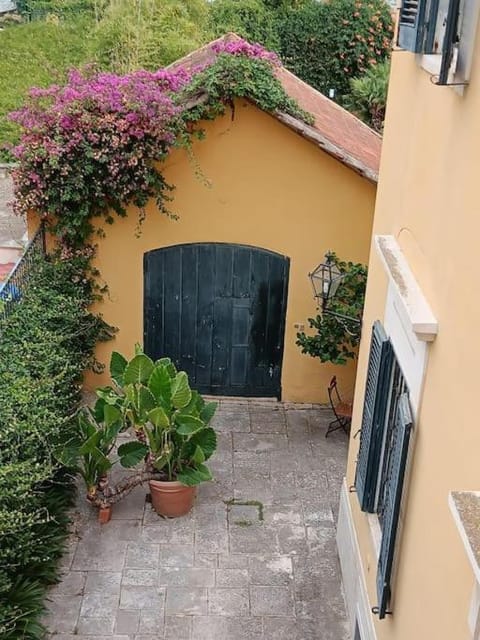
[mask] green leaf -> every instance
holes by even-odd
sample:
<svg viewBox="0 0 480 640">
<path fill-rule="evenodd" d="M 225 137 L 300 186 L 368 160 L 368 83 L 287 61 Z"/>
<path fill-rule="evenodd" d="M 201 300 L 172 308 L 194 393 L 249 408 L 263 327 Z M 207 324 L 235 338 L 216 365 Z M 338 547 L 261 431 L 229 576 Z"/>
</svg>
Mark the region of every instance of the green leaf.
<svg viewBox="0 0 480 640">
<path fill-rule="evenodd" d="M 215 451 L 217 447 L 217 436 L 215 430 L 211 428 L 205 428 L 198 432 L 193 435 L 191 439 L 189 444 L 196 445 L 200 446 L 205 456 L 205 459 L 208 460 L 212 455 Z"/>
<path fill-rule="evenodd" d="M 132 384 L 128 384 L 130 385 L 125 386 L 124 390 L 126 399 L 127 399 L 130 404 L 137 408 L 138 400 L 138 392 L 134 385 Z"/>
<path fill-rule="evenodd" d="M 124 356 L 117 352 L 113 351 L 111 356 L 110 365 L 110 376 L 119 386 L 123 386 L 123 375 L 125 370 L 128 363 Z"/>
<path fill-rule="evenodd" d="M 171 459 L 172 455 L 171 453 L 166 454 L 164 453 L 156 458 L 153 463 L 154 468 L 159 471 L 161 471 Z"/>
<path fill-rule="evenodd" d="M 191 398 L 189 403 L 183 408 L 178 411 L 183 415 L 192 415 L 199 416 L 200 411 L 204 404 L 204 402 L 200 395 L 196 390 L 191 390 Z"/>
<path fill-rule="evenodd" d="M 151 452 L 155 455 L 161 449 L 162 445 L 162 434 L 155 429 L 150 429 L 145 426 L 144 431 L 148 441 Z"/>
<path fill-rule="evenodd" d="M 204 423 L 198 418 L 191 416 L 178 414 L 175 418 L 176 423 L 178 424 L 177 428 L 177 432 L 181 435 L 189 436 L 195 433 L 204 428 Z"/>
<path fill-rule="evenodd" d="M 124 425 L 122 421 L 119 421 L 112 424 L 104 429 L 104 434 L 101 440 L 101 444 L 104 449 L 108 450 L 113 444 L 117 436 L 122 430 Z"/>
<path fill-rule="evenodd" d="M 110 387 L 105 387 L 96 389 L 96 394 L 99 398 L 103 399 L 106 403 L 114 405 L 118 403 L 119 399 L 119 395 Z"/>
<path fill-rule="evenodd" d="M 113 465 L 109 459 L 100 449 L 96 448 L 91 452 L 93 460 L 94 466 L 98 472 L 99 476 L 103 475 L 110 470 Z"/>
<path fill-rule="evenodd" d="M 96 433 L 97 429 L 95 425 L 87 416 L 85 411 L 79 413 L 77 417 L 79 429 L 79 435 L 84 441 Z"/>
<path fill-rule="evenodd" d="M 154 368 L 154 363 L 149 357 L 143 354 L 139 354 L 134 357 L 127 365 L 124 372 L 124 384 L 138 384 L 147 382 Z"/>
<path fill-rule="evenodd" d="M 98 446 L 101 440 L 103 434 L 103 430 L 98 430 L 93 433 L 82 445 L 79 450 L 79 455 L 84 455 L 93 452 Z"/>
<path fill-rule="evenodd" d="M 171 398 L 173 406 L 178 409 L 184 408 L 190 402 L 191 396 L 191 391 L 188 380 L 188 377 L 186 373 L 182 371 L 177 374 L 174 379 L 172 385 L 172 398 Z"/>
<path fill-rule="evenodd" d="M 200 418 L 204 421 L 205 425 L 208 425 L 213 417 L 216 411 L 218 404 L 217 402 L 209 402 L 203 407 L 200 413 Z"/>
<path fill-rule="evenodd" d="M 197 468 L 188 467 L 184 468 L 181 472 L 177 473 L 176 479 L 183 484 L 187 486 L 194 486 L 200 484 L 201 482 L 208 481 L 214 479 L 209 469 L 204 464 L 200 464 L 195 467 Z"/>
<path fill-rule="evenodd" d="M 130 468 L 136 465 L 144 459 L 150 449 L 144 444 L 137 441 L 132 441 L 122 444 L 118 449 L 118 453 L 121 465 L 126 468 Z"/>
<path fill-rule="evenodd" d="M 92 411 L 92 414 L 94 418 L 97 422 L 101 422 L 104 418 L 104 408 L 107 404 L 104 398 L 103 398 L 98 397 L 96 401 Z"/>
<path fill-rule="evenodd" d="M 142 387 L 138 388 L 137 403 L 138 401 L 137 407 L 143 421 L 145 421 L 149 412 L 156 406 L 156 402 L 154 397 L 147 387 Z"/>
<path fill-rule="evenodd" d="M 193 461 L 196 465 L 201 464 L 206 461 L 205 460 L 205 456 L 203 451 L 201 447 L 197 445 L 195 451 L 195 452 L 192 458 L 192 463 Z"/>
<path fill-rule="evenodd" d="M 144 351 L 142 346 L 137 342 L 135 345 L 134 349 L 135 353 L 136 356 L 144 354 Z"/>
<path fill-rule="evenodd" d="M 147 416 L 149 421 L 155 426 L 165 428 L 170 426 L 170 422 L 169 418 L 162 407 L 156 407 L 148 412 Z"/>
<path fill-rule="evenodd" d="M 170 403 L 172 381 L 166 366 L 161 364 L 156 363 L 153 371 L 148 381 L 148 387 L 157 401 L 163 404 L 166 408 L 170 408 L 171 401 Z"/>
<path fill-rule="evenodd" d="M 74 467 L 77 465 L 78 459 L 80 455 L 80 448 L 82 444 L 78 437 L 76 436 L 67 441 L 64 445 L 55 449 L 54 454 L 55 458 L 63 465 L 66 467 Z"/>
<path fill-rule="evenodd" d="M 116 406 L 105 404 L 104 407 L 104 416 L 103 416 L 105 424 L 108 427 L 122 420 L 122 415 L 120 410 Z"/>
<path fill-rule="evenodd" d="M 166 357 L 162 358 L 161 358 L 155 362 L 155 365 L 161 365 L 165 367 L 169 376 L 172 380 L 174 379 L 177 373 L 176 367 L 175 366 L 170 358 Z"/>
</svg>

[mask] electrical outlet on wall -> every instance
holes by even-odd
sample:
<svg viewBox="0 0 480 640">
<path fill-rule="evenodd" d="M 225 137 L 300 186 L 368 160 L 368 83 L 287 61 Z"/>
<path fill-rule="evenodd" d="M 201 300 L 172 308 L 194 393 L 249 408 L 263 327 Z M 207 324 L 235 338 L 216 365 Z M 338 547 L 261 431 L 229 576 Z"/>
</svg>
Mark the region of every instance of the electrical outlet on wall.
<svg viewBox="0 0 480 640">
<path fill-rule="evenodd" d="M 293 324 L 295 330 L 296 329 L 298 331 L 304 331 L 305 329 L 305 324 L 302 322 L 297 322 Z"/>
</svg>

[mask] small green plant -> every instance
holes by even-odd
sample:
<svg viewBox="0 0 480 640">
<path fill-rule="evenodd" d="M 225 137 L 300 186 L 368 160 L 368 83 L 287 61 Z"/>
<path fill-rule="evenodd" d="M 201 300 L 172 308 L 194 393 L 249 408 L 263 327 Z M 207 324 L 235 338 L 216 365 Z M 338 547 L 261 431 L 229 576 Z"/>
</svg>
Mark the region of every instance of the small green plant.
<svg viewBox="0 0 480 640">
<path fill-rule="evenodd" d="M 339 317 L 328 313 L 324 313 L 308 320 L 311 329 L 315 330 L 314 335 L 308 335 L 303 332 L 297 334 L 297 344 L 304 354 L 320 358 L 321 362 L 331 362 L 335 364 L 345 364 L 347 360 L 355 357 L 361 334 L 361 326 L 360 322 L 363 310 L 367 275 L 367 267 L 358 263 L 340 261 L 334 253 L 330 254 L 343 276 L 341 284 L 335 296 L 328 304 L 328 310 L 344 317 Z"/>
<path fill-rule="evenodd" d="M 194 486 L 213 478 L 206 462 L 216 450 L 217 439 L 214 429 L 209 425 L 217 407 L 215 402 L 206 403 L 198 393 L 190 388 L 187 374 L 182 371 L 178 372 L 169 357 L 154 362 L 137 347 L 137 354 L 129 361 L 116 351 L 112 355 L 110 369 L 113 386 L 99 388 L 93 409 L 86 409 L 79 414 L 77 432 L 58 452 L 59 460 L 79 472 L 86 484 L 88 500 L 98 506 L 115 503 L 140 483 L 153 479 L 172 481 L 176 480 L 187 486 Z M 143 463 L 137 474 L 121 480 L 115 487 L 108 482 L 108 473 L 116 462 L 125 468 L 132 468 Z M 131 428 L 136 438 L 116 446 L 118 436 Z"/>
<path fill-rule="evenodd" d="M 351 92 L 345 97 L 344 106 L 351 111 L 379 133 L 383 132 L 390 71 L 390 61 L 386 61 L 369 68 L 362 76 L 351 80 Z"/>
</svg>

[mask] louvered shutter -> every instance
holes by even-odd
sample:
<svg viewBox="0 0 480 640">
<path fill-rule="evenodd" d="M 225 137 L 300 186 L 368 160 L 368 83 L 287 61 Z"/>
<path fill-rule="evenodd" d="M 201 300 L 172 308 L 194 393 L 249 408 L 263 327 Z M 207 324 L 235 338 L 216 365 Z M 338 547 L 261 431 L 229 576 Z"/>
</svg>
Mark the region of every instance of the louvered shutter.
<svg viewBox="0 0 480 640">
<path fill-rule="evenodd" d="M 382 538 L 377 570 L 377 590 L 378 606 L 372 610 L 378 614 L 380 619 L 384 618 L 387 612 L 387 608 L 391 595 L 391 578 L 395 547 L 401 503 L 412 422 L 408 394 L 404 393 L 400 398 L 398 403 L 393 436 L 389 471 L 386 480 L 383 519 Z"/>
<path fill-rule="evenodd" d="M 362 511 L 374 512 L 376 486 L 378 477 L 382 442 L 385 423 L 393 355 L 391 344 L 380 322 L 376 321 L 373 326 L 364 401 L 362 421 L 360 435 L 360 444 L 356 470 L 355 487 Z"/>
<path fill-rule="evenodd" d="M 425 25 L 425 10 L 426 0 L 402 0 L 402 4 L 400 10 L 398 33 L 398 45 L 402 48 L 414 52 L 421 52 L 423 49 L 423 40 Z"/>
</svg>

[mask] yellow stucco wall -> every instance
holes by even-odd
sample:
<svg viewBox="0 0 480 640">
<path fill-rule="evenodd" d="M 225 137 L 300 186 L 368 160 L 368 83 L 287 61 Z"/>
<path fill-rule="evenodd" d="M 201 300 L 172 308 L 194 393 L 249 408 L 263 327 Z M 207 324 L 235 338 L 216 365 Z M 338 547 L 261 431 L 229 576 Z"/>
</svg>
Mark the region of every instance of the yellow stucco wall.
<svg viewBox="0 0 480 640">
<path fill-rule="evenodd" d="M 480 170 L 480 44 L 478 36 L 471 84 L 462 97 L 451 88 L 435 86 L 411 53 L 394 52 L 373 234 L 391 234 L 396 237 L 439 323 L 439 334 L 431 346 L 417 422 L 413 466 L 406 502 L 401 543 L 397 548 L 398 574 L 394 584 L 393 615 L 380 622 L 374 617 L 378 640 L 466 640 L 471 638 L 467 618 L 473 584 L 473 574 L 447 504 L 448 492 L 453 489 L 478 490 L 480 486 L 480 433 L 475 402 L 479 392 L 478 360 L 480 355 L 478 336 L 480 317 L 478 252 L 480 232 L 480 199 L 478 194 Z M 371 531 L 366 516 L 360 512 L 355 494 L 350 498 L 372 607 L 377 603 L 375 586 L 376 560 Z M 372 249 L 364 322 L 365 328 L 384 316 L 387 277 L 376 253 Z M 360 426 L 370 337 L 365 329 L 359 357 L 352 435 Z M 353 484 L 358 441 L 351 439 L 347 474 L 347 485 Z"/>
<path fill-rule="evenodd" d="M 132 353 L 134 343 L 143 339 L 143 254 L 153 249 L 182 243 L 215 242 L 247 244 L 275 251 L 290 258 L 290 272 L 282 380 L 283 399 L 291 401 L 326 402 L 326 387 L 332 374 L 336 372 L 347 396 L 353 393 L 354 366 L 334 367 L 302 354 L 295 344 L 296 334 L 293 324 L 302 321 L 307 327 L 307 318 L 316 313 L 308 274 L 321 260 L 327 250 L 332 249 L 342 258 L 367 263 L 376 186 L 332 158 L 273 118 L 245 102 L 237 102 L 233 121 L 230 114 L 206 125 L 206 139 L 194 144 L 194 158 L 205 178 L 212 182 L 209 188 L 195 173 L 195 167 L 184 150 L 175 151 L 168 160 L 165 173 L 167 181 L 177 186 L 170 209 L 181 217 L 174 221 L 159 213 L 151 203 L 139 238 L 135 233 L 138 217 L 133 208 L 126 219 L 116 219 L 114 224 L 106 229 L 106 238 L 99 240 L 97 265 L 109 288 L 109 295 L 98 308 L 108 322 L 118 327 L 119 331 L 114 341 L 99 346 L 97 355 L 102 362 L 108 362 L 111 350 L 115 349 L 128 355 Z M 106 383 L 107 377 L 89 375 L 87 381 L 90 386 Z"/>
</svg>

